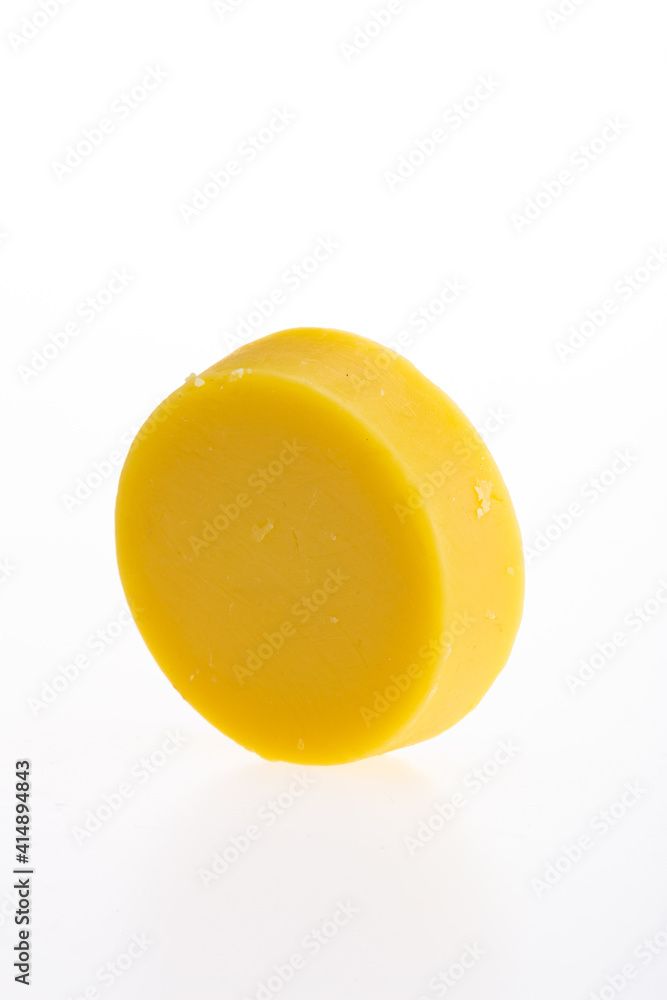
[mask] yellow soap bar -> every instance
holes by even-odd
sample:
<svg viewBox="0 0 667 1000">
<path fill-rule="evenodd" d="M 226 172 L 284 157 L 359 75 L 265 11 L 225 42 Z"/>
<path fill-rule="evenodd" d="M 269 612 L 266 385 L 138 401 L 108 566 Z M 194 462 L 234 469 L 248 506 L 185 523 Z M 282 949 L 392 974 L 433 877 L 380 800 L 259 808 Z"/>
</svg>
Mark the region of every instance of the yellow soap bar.
<svg viewBox="0 0 667 1000">
<path fill-rule="evenodd" d="M 348 762 L 427 739 L 452 726 L 477 704 L 507 660 L 521 618 L 525 577 L 520 534 L 508 491 L 484 442 L 456 405 L 404 358 L 372 341 L 336 330 L 295 328 L 243 346 L 171 394 L 152 415 L 134 440 L 121 474 L 116 511 L 117 554 L 121 578 L 133 616 L 151 653 L 179 693 L 221 732 L 267 759 L 319 764 Z"/>
</svg>

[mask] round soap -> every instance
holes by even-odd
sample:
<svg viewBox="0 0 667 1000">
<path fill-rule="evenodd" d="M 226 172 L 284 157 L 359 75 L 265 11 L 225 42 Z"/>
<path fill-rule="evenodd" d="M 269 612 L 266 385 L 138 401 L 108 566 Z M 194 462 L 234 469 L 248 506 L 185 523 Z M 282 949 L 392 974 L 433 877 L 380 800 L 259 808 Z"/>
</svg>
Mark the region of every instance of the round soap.
<svg viewBox="0 0 667 1000">
<path fill-rule="evenodd" d="M 507 488 L 484 442 L 455 404 L 401 356 L 370 340 L 335 330 L 295 328 L 249 343 L 198 376 L 192 375 L 156 409 L 135 438 L 121 474 L 116 509 L 117 554 L 121 578 L 131 612 L 152 655 L 179 693 L 220 731 L 266 759 L 315 764 L 348 762 L 427 739 L 450 727 L 477 704 L 507 660 L 521 618 L 525 577 L 520 534 Z"/>
</svg>

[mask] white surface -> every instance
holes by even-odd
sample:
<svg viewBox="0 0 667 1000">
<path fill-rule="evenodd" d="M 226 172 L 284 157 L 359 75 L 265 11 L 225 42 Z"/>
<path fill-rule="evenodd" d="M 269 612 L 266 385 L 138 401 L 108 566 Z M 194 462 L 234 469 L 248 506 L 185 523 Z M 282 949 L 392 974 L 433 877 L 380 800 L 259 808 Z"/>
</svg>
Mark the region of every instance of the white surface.
<svg viewBox="0 0 667 1000">
<path fill-rule="evenodd" d="M 3 998 L 28 995 L 11 970 L 12 771 L 17 757 L 32 760 L 34 1000 L 98 997 L 221 1000 L 262 996 L 259 985 L 298 951 L 306 963 L 277 994 L 289 1000 L 414 1000 L 442 996 L 428 982 L 476 945 L 485 953 L 448 992 L 459 1000 L 609 999 L 662 1000 L 667 994 L 667 953 L 634 952 L 647 937 L 667 943 L 665 663 L 666 604 L 637 629 L 625 617 L 667 581 L 665 442 L 666 263 L 632 297 L 612 286 L 666 242 L 664 121 L 665 17 L 659 3 L 589 0 L 552 28 L 545 3 L 414 0 L 349 64 L 340 47 L 381 3 L 244 0 L 222 17 L 208 2 L 70 2 L 16 52 L 8 36 L 40 7 L 26 0 L 3 3 L 1 231 L 3 464 L 1 557 L 12 567 L 0 590 L 3 631 L 0 875 L 0 981 Z M 507 416 L 488 440 L 513 495 L 527 545 L 574 501 L 582 515 L 529 566 L 524 623 L 509 664 L 480 706 L 450 732 L 417 747 L 351 766 L 307 771 L 316 781 L 260 838 L 224 875 L 204 890 L 197 872 L 291 783 L 299 768 L 261 762 L 212 729 L 171 689 L 131 624 L 100 654 L 88 640 L 115 620 L 124 602 L 115 566 L 112 518 L 118 470 L 70 512 L 62 498 L 114 451 L 125 452 L 132 431 L 166 393 L 228 352 L 227 333 L 276 287 L 289 288 L 283 273 L 329 235 L 340 248 L 256 330 L 257 336 L 295 325 L 337 326 L 390 344 L 406 328 L 414 334 L 404 353 L 483 426 L 494 408 Z M 189 225 L 178 208 L 276 109 L 286 108 L 296 119 Z M 450 114 L 446 143 L 392 193 L 384 174 L 487 76 L 500 85 L 460 129 Z M 92 324 L 79 314 L 80 334 L 34 377 L 21 378 L 21 366 L 77 316 L 77 306 L 124 267 L 134 278 Z M 567 167 L 574 182 L 520 235 L 510 216 Z M 619 309 L 567 362 L 554 345 L 611 296 Z M 59 181 L 51 165 L 109 114 L 114 129 L 81 165 Z M 404 841 L 458 789 L 467 793 L 465 806 L 413 856 Z M 133 796 L 81 847 L 72 831 L 123 782 L 131 782 Z M 619 629 L 629 641 L 574 695 L 565 678 Z M 408 325 L 411 314 L 434 297 L 450 278 L 467 289 L 423 334 Z M 90 666 L 37 716 L 28 702 L 82 651 Z M 317 955 L 303 938 L 349 899 L 359 911 Z M 464 776 L 491 759 L 502 739 L 521 748 L 476 795 Z M 585 834 L 592 845 L 552 888 L 537 891 L 548 865 Z M 97 970 L 126 951 L 134 934 L 153 942 L 119 979 L 96 980 Z M 151 66 L 168 76 L 128 115 L 115 103 Z M 576 150 L 601 134 L 607 118 L 621 120 L 622 132 L 585 171 Z M 172 730 L 188 741 L 146 782 L 140 760 L 157 750 Z M 619 799 L 629 781 L 644 790 L 608 832 L 596 815 Z M 619 448 L 634 458 L 603 495 L 586 484 L 610 466 Z M 614 977 L 631 961 L 638 972 L 630 983 Z"/>
</svg>

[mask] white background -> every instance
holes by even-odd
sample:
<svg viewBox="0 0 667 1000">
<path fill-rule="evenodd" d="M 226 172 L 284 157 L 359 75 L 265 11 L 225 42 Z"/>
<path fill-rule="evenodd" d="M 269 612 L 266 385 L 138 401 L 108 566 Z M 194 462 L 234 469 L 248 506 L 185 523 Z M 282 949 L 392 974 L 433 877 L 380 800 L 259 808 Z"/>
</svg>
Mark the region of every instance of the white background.
<svg viewBox="0 0 667 1000">
<path fill-rule="evenodd" d="M 2 291 L 3 490 L 0 540 L 3 686 L 0 858 L 0 988 L 4 997 L 232 1000 L 280 995 L 289 1000 L 430 1000 L 446 992 L 460 1000 L 663 999 L 667 993 L 665 642 L 667 582 L 665 441 L 666 205 L 664 10 L 656 1 L 587 0 L 558 22 L 541 1 L 407 1 L 386 26 L 356 33 L 384 3 L 240 0 L 230 13 L 204 0 L 72 0 L 47 19 L 32 0 L 5 0 L 2 6 L 0 268 Z M 454 729 L 420 746 L 349 766 L 306 770 L 314 783 L 207 889 L 198 873 L 288 787 L 301 769 L 258 760 L 210 727 L 171 689 L 132 625 L 115 625 L 124 605 L 114 557 L 113 513 L 118 467 L 133 431 L 167 393 L 229 352 L 235 327 L 308 255 L 321 236 L 339 247 L 252 332 L 256 336 L 299 325 L 336 326 L 390 344 L 405 330 L 403 353 L 458 402 L 488 438 L 515 502 L 529 556 L 525 618 L 510 662 L 480 706 Z M 33 984 L 29 992 L 12 982 L 13 765 L 26 756 L 33 762 Z M 244 169 L 188 223 L 182 211 L 213 172 L 237 157 Z M 268 123 L 277 107 L 295 118 L 251 163 L 238 152 L 242 143 Z M 443 125 L 446 138 L 403 183 L 386 177 L 433 129 Z M 407 840 L 458 790 L 466 802 L 423 847 L 409 851 Z M 77 843 L 76 828 L 128 781 L 133 794 L 94 834 Z M 348 901 L 358 911 L 316 955 L 303 940 Z M 107 116 L 114 130 L 66 172 L 56 164 Z M 132 278 L 90 323 L 81 302 L 103 291 L 115 269 Z M 617 309 L 570 353 L 556 350 L 608 299 Z M 130 114 L 117 109 L 150 69 L 166 77 Z M 122 959 L 134 934 L 152 942 L 121 976 L 97 971 Z M 296 952 L 306 963 L 282 989 L 259 989 Z M 436 975 L 461 976 L 460 957 L 468 946 L 481 956 L 453 986 L 429 984 Z M 431 304 L 450 279 L 467 289 L 439 315 Z M 171 730 L 189 739 L 168 759 L 158 752 Z M 567 684 L 599 645 L 604 649 L 577 689 Z M 501 769 L 490 764 L 502 739 L 519 748 Z M 476 794 L 465 775 L 484 765 L 495 773 Z M 492 97 L 472 99 L 481 76 L 494 81 Z M 62 672 L 83 654 L 88 663 L 70 683 Z M 596 142 L 609 118 L 617 123 L 614 142 Z M 81 502 L 69 502 L 80 479 L 94 484 Z M 420 331 L 409 318 L 424 306 L 432 320 Z M 568 168 L 573 182 L 560 191 L 553 179 Z M 143 782 L 143 757 L 162 764 Z M 468 98 L 467 121 L 450 110 Z M 639 788 L 619 806 L 627 782 Z M 613 828 L 599 815 L 613 806 Z"/>
</svg>

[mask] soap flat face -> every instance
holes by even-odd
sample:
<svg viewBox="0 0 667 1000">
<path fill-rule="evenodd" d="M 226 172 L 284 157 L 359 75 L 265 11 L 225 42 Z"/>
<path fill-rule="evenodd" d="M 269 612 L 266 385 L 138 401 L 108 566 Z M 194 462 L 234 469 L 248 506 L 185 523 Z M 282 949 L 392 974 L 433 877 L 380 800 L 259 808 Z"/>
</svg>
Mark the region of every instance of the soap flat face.
<svg viewBox="0 0 667 1000">
<path fill-rule="evenodd" d="M 121 578 L 134 618 L 152 654 L 177 690 L 220 730 L 266 758 L 307 763 L 344 763 L 422 739 L 445 729 L 475 705 L 506 660 L 521 616 L 523 566 L 519 533 L 507 491 L 486 447 L 456 406 L 401 357 L 373 342 L 332 330 L 294 330 L 255 341 L 182 386 L 160 406 L 136 437 L 122 472 L 116 510 L 117 551 Z"/>
</svg>

